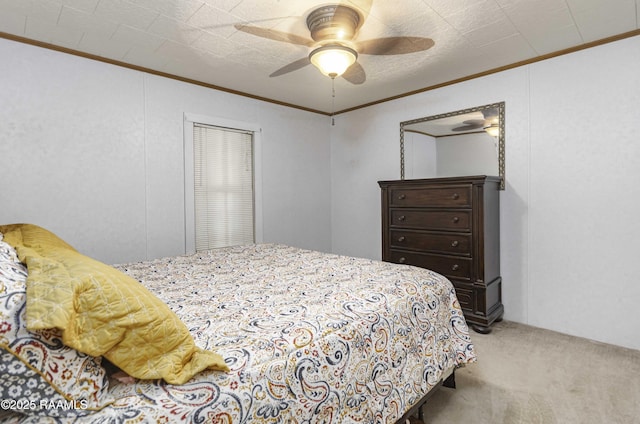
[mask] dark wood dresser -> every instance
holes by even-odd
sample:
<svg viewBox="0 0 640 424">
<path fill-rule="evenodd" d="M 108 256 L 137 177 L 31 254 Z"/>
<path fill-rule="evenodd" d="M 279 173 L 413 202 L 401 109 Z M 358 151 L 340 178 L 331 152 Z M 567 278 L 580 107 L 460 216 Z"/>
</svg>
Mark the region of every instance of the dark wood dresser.
<svg viewBox="0 0 640 424">
<path fill-rule="evenodd" d="M 493 323 L 502 319 L 504 309 L 501 299 L 499 201 L 500 177 L 486 176 L 457 177 L 387 181 L 379 181 L 382 192 L 382 260 L 390 262 L 407 264 L 430 269 L 447 277 L 454 285 L 459 302 L 468 323 L 476 332 L 489 333 Z"/>
</svg>

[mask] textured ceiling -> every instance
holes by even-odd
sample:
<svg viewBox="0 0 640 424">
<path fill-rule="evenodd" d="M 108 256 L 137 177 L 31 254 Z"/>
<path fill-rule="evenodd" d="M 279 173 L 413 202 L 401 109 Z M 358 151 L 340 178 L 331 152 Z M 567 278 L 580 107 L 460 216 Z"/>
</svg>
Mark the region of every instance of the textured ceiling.
<svg viewBox="0 0 640 424">
<path fill-rule="evenodd" d="M 278 77 L 269 77 L 273 72 L 295 61 L 308 57 L 311 47 L 260 37 L 237 29 L 237 25 L 250 25 L 292 34 L 309 39 L 305 18 L 315 7 L 329 3 L 311 0 L 0 0 L 0 30 L 7 38 L 32 40 L 197 81 L 230 90 L 327 113 L 348 109 L 561 51 L 622 34 L 639 35 L 640 0 L 344 0 L 340 2 L 358 9 L 366 19 L 355 37 L 357 41 L 386 37 L 410 36 L 431 38 L 436 44 L 427 51 L 392 56 L 360 54 L 358 61 L 366 73 L 366 82 L 355 86 L 342 78 L 335 79 L 335 97 L 332 96 L 332 81 L 310 65 Z"/>
</svg>

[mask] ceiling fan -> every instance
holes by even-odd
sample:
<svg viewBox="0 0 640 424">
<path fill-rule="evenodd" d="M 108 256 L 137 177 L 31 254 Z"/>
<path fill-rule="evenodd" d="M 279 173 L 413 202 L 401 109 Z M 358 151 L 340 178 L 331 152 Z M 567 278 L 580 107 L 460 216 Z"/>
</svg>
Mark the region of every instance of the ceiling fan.
<svg viewBox="0 0 640 424">
<path fill-rule="evenodd" d="M 307 15 L 306 24 L 310 34 L 310 39 L 305 37 L 276 30 L 241 24 L 235 24 L 236 29 L 260 37 L 309 47 L 311 50 L 309 55 L 286 65 L 272 73 L 269 77 L 276 77 L 302 68 L 312 63 L 324 74 L 333 79 L 340 76 L 353 84 L 363 84 L 366 80 L 366 74 L 364 69 L 357 61 L 358 55 L 362 54 L 377 55 L 392 55 L 412 53 L 428 50 L 435 44 L 431 38 L 403 36 L 370 39 L 361 41 L 357 40 L 357 33 L 364 23 L 364 15 L 354 8 L 340 4 L 330 4 L 321 6 L 313 10 Z"/>
<path fill-rule="evenodd" d="M 495 120 L 496 120 L 498 113 L 497 109 L 493 108 L 494 109 L 486 109 L 481 111 L 483 115 L 483 119 L 471 119 L 463 121 L 462 125 L 452 128 L 451 131 L 456 132 L 463 132 L 470 131 L 478 129 L 485 129 L 491 126 L 496 124 Z"/>
</svg>

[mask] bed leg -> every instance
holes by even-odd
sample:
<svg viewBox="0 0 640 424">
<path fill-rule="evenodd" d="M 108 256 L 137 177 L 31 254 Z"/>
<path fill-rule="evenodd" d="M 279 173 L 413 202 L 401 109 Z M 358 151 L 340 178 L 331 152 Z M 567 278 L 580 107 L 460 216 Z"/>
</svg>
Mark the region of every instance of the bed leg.
<svg viewBox="0 0 640 424">
<path fill-rule="evenodd" d="M 455 371 L 451 373 L 451 375 L 444 380 L 443 385 L 445 387 L 454 389 L 456 388 L 455 377 Z"/>
</svg>

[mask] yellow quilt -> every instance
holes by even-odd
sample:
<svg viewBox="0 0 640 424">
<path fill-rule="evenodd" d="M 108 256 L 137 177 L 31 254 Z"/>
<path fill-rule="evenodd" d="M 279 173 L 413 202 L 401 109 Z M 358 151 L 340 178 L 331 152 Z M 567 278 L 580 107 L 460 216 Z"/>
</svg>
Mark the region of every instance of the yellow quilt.
<svg viewBox="0 0 640 424">
<path fill-rule="evenodd" d="M 171 384 L 183 384 L 204 369 L 229 370 L 220 354 L 198 348 L 185 325 L 166 305 L 137 281 L 114 268 L 79 253 L 52 233 L 34 225 L 26 224 L 0 226 L 5 241 L 15 247 L 21 262 L 25 263 L 28 269 L 26 314 L 27 328 L 33 330 L 57 328 L 63 331 L 63 344 L 93 356 L 103 356 L 131 376 L 142 379 L 162 379 Z"/>
</svg>

